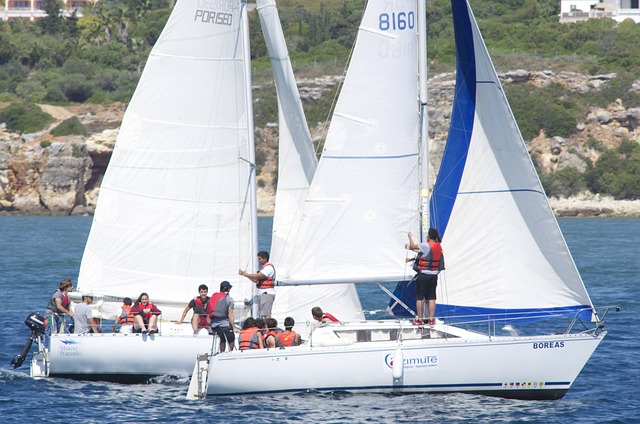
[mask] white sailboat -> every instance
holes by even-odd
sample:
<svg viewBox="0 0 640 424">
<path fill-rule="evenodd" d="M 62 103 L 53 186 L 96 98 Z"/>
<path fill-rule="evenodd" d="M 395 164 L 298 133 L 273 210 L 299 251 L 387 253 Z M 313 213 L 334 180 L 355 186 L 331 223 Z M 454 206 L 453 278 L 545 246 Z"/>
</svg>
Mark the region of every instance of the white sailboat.
<svg viewBox="0 0 640 424">
<path fill-rule="evenodd" d="M 457 52 L 457 80 L 450 134 L 429 210 L 426 192 L 426 82 L 425 0 L 393 0 L 367 3 L 352 57 L 319 164 L 305 200 L 296 238 L 299 249 L 291 254 L 286 272 L 278 275 L 279 284 L 294 286 L 324 284 L 408 281 L 414 273 L 405 265 L 407 231 L 417 235 L 430 224 L 441 229 L 448 268 L 439 277 L 438 299 L 446 308 L 440 309 L 436 326 L 414 326 L 407 320 L 338 323 L 317 327 L 302 346 L 280 349 L 262 349 L 206 355 L 197 365 L 187 397 L 314 390 L 368 392 L 466 392 L 525 399 L 557 399 L 564 395 L 607 332 L 603 331 L 606 308 L 598 314 L 591 302 L 546 199 L 467 1 L 452 0 Z M 542 321 L 530 335 L 502 334 L 503 325 L 561 316 L 562 323 Z M 579 320 L 586 328 L 573 328 Z"/>
<path fill-rule="evenodd" d="M 190 324 L 176 325 L 185 306 L 196 295 L 200 284 L 207 284 L 212 295 L 223 280 L 231 281 L 237 319 L 249 313 L 244 301 L 252 298 L 253 284 L 238 275 L 238 269 L 255 269 L 257 237 L 253 124 L 246 1 L 202 2 L 179 0 L 151 53 L 133 97 L 126 111 L 114 151 L 101 187 L 100 197 L 81 264 L 78 285 L 80 291 L 90 290 L 100 302 L 99 314 L 112 320 L 124 297 L 135 300 L 141 292 L 148 292 L 151 301 L 162 310 L 159 334 L 53 334 L 48 341 L 41 338 L 40 349 L 31 362 L 31 375 L 38 377 L 65 377 L 127 381 L 163 374 L 189 375 L 196 354 L 211 349 L 214 338 L 206 334 L 194 337 Z"/>
</svg>

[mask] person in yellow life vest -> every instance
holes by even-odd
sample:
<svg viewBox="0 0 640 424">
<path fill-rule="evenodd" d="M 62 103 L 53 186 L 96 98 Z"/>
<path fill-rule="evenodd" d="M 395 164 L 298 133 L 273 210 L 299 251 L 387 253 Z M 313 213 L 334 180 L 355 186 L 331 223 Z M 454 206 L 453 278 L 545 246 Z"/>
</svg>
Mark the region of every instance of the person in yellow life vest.
<svg viewBox="0 0 640 424">
<path fill-rule="evenodd" d="M 437 229 L 433 228 L 429 228 L 427 235 L 427 242 L 416 244 L 413 240 L 411 231 L 408 233 L 409 243 L 405 245 L 405 248 L 419 253 L 417 259 L 417 275 L 415 291 L 417 317 L 413 322 L 414 325 L 423 325 L 424 303 L 426 299 L 429 317 L 428 323 L 432 328 L 435 324 L 436 294 L 437 281 L 440 270 L 443 263 L 442 248 L 440 244 L 441 240 Z"/>
<path fill-rule="evenodd" d="M 259 316 L 265 319 L 270 318 L 273 304 L 275 299 L 275 286 L 276 274 L 275 267 L 269 262 L 269 253 L 265 251 L 261 251 L 257 254 L 260 267 L 257 273 L 253 274 L 240 269 L 238 274 L 250 279 L 251 281 L 255 283 L 258 290 L 257 299 L 253 299 L 259 304 Z"/>
<path fill-rule="evenodd" d="M 131 312 L 132 304 L 132 299 L 126 296 L 123 300 L 123 304 L 118 311 L 116 315 L 116 318 L 113 325 L 112 332 L 116 332 L 116 329 L 119 324 L 122 327 L 124 325 L 133 325 L 134 321 L 134 316 Z"/>
<path fill-rule="evenodd" d="M 292 329 L 295 324 L 295 320 L 291 317 L 287 317 L 284 321 L 285 330 L 277 334 L 280 340 L 281 345 L 286 347 L 297 346 L 301 345 L 301 336 L 294 331 Z"/>
</svg>

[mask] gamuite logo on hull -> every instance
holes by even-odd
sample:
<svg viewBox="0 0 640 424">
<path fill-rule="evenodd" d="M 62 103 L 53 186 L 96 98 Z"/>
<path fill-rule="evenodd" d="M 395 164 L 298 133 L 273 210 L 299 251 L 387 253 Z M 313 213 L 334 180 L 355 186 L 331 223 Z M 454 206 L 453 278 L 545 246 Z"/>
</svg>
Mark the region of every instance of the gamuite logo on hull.
<svg viewBox="0 0 640 424">
<path fill-rule="evenodd" d="M 432 368 L 436 368 L 439 366 L 438 359 L 439 359 L 437 351 L 423 351 L 418 354 L 411 355 L 411 354 L 404 353 L 403 364 L 404 371 L 417 370 L 422 370 Z M 387 370 L 391 370 L 393 366 L 393 360 L 394 354 L 390 353 L 384 356 L 385 367 Z"/>
</svg>

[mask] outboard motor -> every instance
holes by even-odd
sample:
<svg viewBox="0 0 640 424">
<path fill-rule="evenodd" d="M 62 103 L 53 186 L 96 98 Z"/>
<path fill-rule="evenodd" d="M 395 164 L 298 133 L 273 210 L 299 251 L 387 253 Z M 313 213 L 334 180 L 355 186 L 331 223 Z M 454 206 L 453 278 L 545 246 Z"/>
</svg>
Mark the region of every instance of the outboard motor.
<svg viewBox="0 0 640 424">
<path fill-rule="evenodd" d="M 11 362 L 11 365 L 13 365 L 14 369 L 20 367 L 23 363 L 25 359 L 28 354 L 33 342 L 40 336 L 44 334 L 46 325 L 44 318 L 37 313 L 34 312 L 29 315 L 25 321 L 25 325 L 30 328 L 31 332 L 29 339 L 23 348 L 20 354 L 15 357 Z"/>
</svg>

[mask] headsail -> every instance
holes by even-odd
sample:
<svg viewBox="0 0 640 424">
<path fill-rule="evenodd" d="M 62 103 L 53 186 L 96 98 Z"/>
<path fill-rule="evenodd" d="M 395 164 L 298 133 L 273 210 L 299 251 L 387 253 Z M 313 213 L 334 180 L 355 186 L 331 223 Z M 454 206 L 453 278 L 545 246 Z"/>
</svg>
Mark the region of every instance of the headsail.
<svg viewBox="0 0 640 424">
<path fill-rule="evenodd" d="M 276 266 L 278 273 L 286 274 L 287 267 L 291 257 L 297 250 L 294 237 L 298 231 L 305 199 L 317 168 L 317 160 L 311 137 L 307 125 L 274 0 L 257 0 L 257 8 L 264 36 L 271 60 L 275 78 L 279 105 L 279 171 L 271 250 L 271 260 Z M 321 305 L 343 319 L 361 317 L 362 313 L 355 286 L 351 285 L 341 285 L 337 287 L 315 287 L 309 286 L 291 287 L 277 287 L 273 315 L 281 320 L 287 316 L 291 316 L 300 324 L 311 318 L 310 311 L 313 306 Z"/>
<path fill-rule="evenodd" d="M 431 201 L 431 225 L 440 231 L 448 267 L 438 283 L 438 316 L 446 316 L 491 313 L 494 318 L 503 313 L 513 318 L 520 316 L 539 317 L 563 312 L 573 314 L 579 309 L 591 307 L 591 302 L 567 247 L 530 158 L 467 0 L 452 0 L 457 60 L 457 77 L 450 131 L 445 151 Z"/>
<path fill-rule="evenodd" d="M 351 281 L 396 281 L 410 277 L 404 262 L 407 231 L 418 232 L 418 139 L 419 129 L 417 68 L 416 1 L 407 0 L 388 4 L 384 2 L 369 2 L 359 29 L 351 62 L 334 113 L 321 159 L 304 206 L 304 213 L 296 243 L 298 248 L 286 275 L 280 275 L 280 280 L 313 282 L 320 280 L 336 283 Z"/>
<path fill-rule="evenodd" d="M 255 192 L 251 184 L 254 158 L 250 77 L 247 73 L 246 8 L 242 1 L 200 2 L 182 0 L 177 2 L 167 24 L 151 53 L 133 97 L 127 109 L 111 160 L 103 181 L 99 200 L 80 270 L 79 287 L 106 295 L 135 297 L 141 292 L 148 292 L 152 301 L 161 307 L 164 319 L 177 319 L 186 302 L 195 295 L 199 284 L 208 283 L 211 292 L 217 291 L 220 281 L 227 280 L 233 284 L 232 296 L 237 300 L 251 297 L 251 284 L 238 276 L 237 268 L 247 268 L 255 256 Z"/>
</svg>

